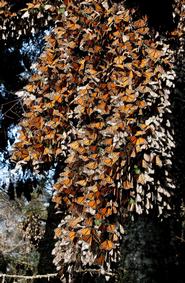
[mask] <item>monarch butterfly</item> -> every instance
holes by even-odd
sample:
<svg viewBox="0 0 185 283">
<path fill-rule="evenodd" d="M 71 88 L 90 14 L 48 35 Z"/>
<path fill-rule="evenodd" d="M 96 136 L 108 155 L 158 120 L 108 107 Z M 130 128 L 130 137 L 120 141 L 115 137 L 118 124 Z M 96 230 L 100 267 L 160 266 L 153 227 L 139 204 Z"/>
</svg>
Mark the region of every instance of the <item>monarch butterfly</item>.
<svg viewBox="0 0 185 283">
<path fill-rule="evenodd" d="M 75 99 L 75 103 L 76 101 L 79 105 L 84 106 L 85 105 L 84 100 L 82 97 L 77 97 L 79 98 Z"/>
<path fill-rule="evenodd" d="M 95 193 L 98 192 L 98 188 L 97 185 L 94 185 L 88 188 Z"/>
<path fill-rule="evenodd" d="M 60 237 L 62 233 L 62 229 L 58 227 L 59 228 L 56 228 L 54 232 L 55 232 L 55 236 L 58 237 Z"/>
<path fill-rule="evenodd" d="M 55 196 L 54 196 L 52 200 L 53 200 L 53 202 L 57 203 L 55 204 L 60 204 L 62 199 L 62 197 L 57 195 Z"/>
<path fill-rule="evenodd" d="M 69 186 L 72 184 L 72 179 L 66 178 L 65 177 L 62 181 L 62 183 L 63 185 L 68 187 Z"/>
<path fill-rule="evenodd" d="M 114 224 L 110 224 L 112 225 L 108 225 L 107 230 L 107 232 L 114 233 L 116 228 L 116 225 Z"/>
<path fill-rule="evenodd" d="M 147 51 L 148 54 L 151 60 L 155 61 L 161 57 L 162 56 L 162 52 L 156 49 L 152 48 L 148 48 Z"/>
<path fill-rule="evenodd" d="M 151 78 L 152 78 L 154 74 L 150 68 L 149 70 L 147 70 L 144 74 L 145 77 L 147 82 L 149 82 Z"/>
<path fill-rule="evenodd" d="M 148 64 L 149 59 L 147 58 L 143 59 L 142 59 L 140 64 L 140 68 L 143 68 L 149 65 Z"/>
<path fill-rule="evenodd" d="M 91 154 L 90 157 L 92 159 L 96 160 L 98 156 L 98 154 L 94 153 L 95 154 Z"/>
<path fill-rule="evenodd" d="M 126 77 L 122 79 L 123 80 L 119 82 L 121 87 L 125 87 L 129 85 L 130 83 L 130 79 L 127 77 Z"/>
<path fill-rule="evenodd" d="M 70 221 L 69 222 L 69 226 L 72 228 L 76 227 L 76 225 L 82 221 L 82 218 L 80 217 L 78 217 Z"/>
<path fill-rule="evenodd" d="M 112 240 L 115 242 L 119 241 L 118 240 L 118 236 L 115 234 L 113 234 Z"/>
<path fill-rule="evenodd" d="M 28 84 L 25 88 L 29 93 L 34 91 L 36 88 L 36 86 L 32 84 Z"/>
<path fill-rule="evenodd" d="M 75 202 L 81 205 L 83 205 L 85 201 L 85 197 L 83 196 L 81 197 L 79 197 L 75 199 Z"/>
<path fill-rule="evenodd" d="M 125 190 L 128 190 L 133 188 L 133 183 L 127 180 L 125 182 L 124 180 L 123 186 Z"/>
<path fill-rule="evenodd" d="M 128 105 L 123 105 L 119 107 L 119 111 L 125 114 L 132 114 L 137 108 L 137 106 L 135 106 L 132 104 L 126 104 Z"/>
<path fill-rule="evenodd" d="M 125 58 L 124 56 L 117 56 L 116 58 L 115 56 L 114 63 L 117 63 L 115 64 L 119 65 L 123 64 L 123 62 Z"/>
<path fill-rule="evenodd" d="M 121 14 L 122 15 L 118 15 L 114 17 L 114 20 L 116 24 L 119 24 L 123 19 L 123 15 Z"/>
<path fill-rule="evenodd" d="M 146 169 L 150 166 L 149 165 L 143 158 L 142 163 L 142 167 Z"/>
<path fill-rule="evenodd" d="M 138 146 L 139 145 L 146 144 L 146 140 L 145 139 L 140 137 L 141 138 L 137 138 L 136 136 L 131 136 L 130 139 L 132 143 L 137 145 Z"/>
<path fill-rule="evenodd" d="M 105 178 L 103 179 L 106 183 L 111 184 L 113 183 L 113 179 L 109 176 L 105 176 L 107 177 L 103 177 Z"/>
<path fill-rule="evenodd" d="M 97 162 L 89 162 L 86 166 L 88 169 L 95 170 L 98 166 Z"/>
<path fill-rule="evenodd" d="M 111 215 L 112 215 L 112 209 L 110 208 L 103 208 L 101 209 L 100 209 L 99 213 L 96 214 L 96 218 L 97 220 L 102 219 Z"/>
<path fill-rule="evenodd" d="M 75 141 L 69 144 L 69 146 L 74 150 L 78 150 L 79 146 L 80 146 L 79 143 L 80 142 Z"/>
<path fill-rule="evenodd" d="M 105 124 L 104 122 L 98 122 L 94 123 L 91 123 L 90 126 L 92 128 L 98 129 L 102 129 Z"/>
<path fill-rule="evenodd" d="M 100 97 L 104 100 L 108 99 L 108 98 L 110 94 L 108 93 L 105 94 L 101 96 L 103 97 Z"/>
<path fill-rule="evenodd" d="M 85 219 L 84 223 L 86 227 L 87 226 L 92 226 L 93 222 L 92 218 L 89 218 Z"/>
<path fill-rule="evenodd" d="M 121 36 L 121 32 L 119 31 L 117 31 L 113 33 L 114 37 L 116 37 L 120 38 Z"/>
<path fill-rule="evenodd" d="M 85 139 L 81 142 L 83 142 L 83 144 L 87 146 L 92 144 L 93 142 L 93 141 L 89 139 Z"/>
<path fill-rule="evenodd" d="M 147 181 L 144 174 L 140 174 L 137 180 L 138 183 L 142 185 L 146 184 L 146 180 Z"/>
<path fill-rule="evenodd" d="M 87 182 L 85 179 L 83 180 L 77 181 L 76 183 L 82 186 L 86 186 Z"/>
<path fill-rule="evenodd" d="M 75 155 L 70 155 L 65 161 L 65 163 L 71 164 L 71 163 L 75 162 L 76 158 L 75 159 Z"/>
<path fill-rule="evenodd" d="M 103 163 L 107 166 L 112 167 L 113 163 L 113 160 L 110 158 L 105 158 L 107 159 L 103 159 Z"/>
<path fill-rule="evenodd" d="M 87 134 L 89 134 L 89 139 L 93 140 L 94 142 L 96 140 L 97 136 L 97 134 L 93 132 Z"/>
<path fill-rule="evenodd" d="M 87 236 L 91 234 L 91 228 L 84 228 L 80 230 L 79 229 L 79 233 L 82 235 L 83 235 Z"/>
<path fill-rule="evenodd" d="M 60 183 L 55 183 L 54 186 L 55 191 L 56 190 L 60 190 L 60 189 L 62 186 L 62 184 Z"/>
<path fill-rule="evenodd" d="M 98 72 L 94 69 L 87 69 L 86 72 L 92 75 L 94 75 Z"/>
<path fill-rule="evenodd" d="M 139 108 L 143 108 L 146 107 L 146 102 L 144 101 L 138 101 L 137 104 L 139 107 Z"/>
<path fill-rule="evenodd" d="M 159 156 L 156 156 L 155 158 L 155 162 L 157 166 L 162 167 L 162 162 Z"/>
<path fill-rule="evenodd" d="M 74 62 L 71 64 L 74 69 L 78 71 L 80 66 L 81 65 L 75 62 Z M 74 45 L 73 49 L 75 47 Z"/>
<path fill-rule="evenodd" d="M 61 148 L 57 148 L 55 153 L 56 155 L 57 156 L 63 152 Z"/>
<path fill-rule="evenodd" d="M 53 139 L 55 137 L 55 133 L 57 133 L 53 130 L 52 130 L 46 135 L 45 135 L 44 139 Z"/>
<path fill-rule="evenodd" d="M 130 139 L 133 144 L 136 144 L 137 138 L 136 136 L 131 136 Z"/>
<path fill-rule="evenodd" d="M 136 96 L 134 94 L 130 95 L 132 94 L 128 95 L 126 95 L 121 98 L 122 101 L 127 102 L 134 102 L 136 100 Z"/>
<path fill-rule="evenodd" d="M 94 1 L 95 9 L 97 12 L 102 12 L 102 7 L 98 4 L 95 2 Z"/>
<path fill-rule="evenodd" d="M 0 8 L 2 8 L 7 5 L 7 2 L 3 1 L 1 1 L 0 6 Z M 28 5 L 28 4 L 27 3 L 27 5 Z"/>
<path fill-rule="evenodd" d="M 112 138 L 108 138 L 104 140 L 104 144 L 107 145 L 112 145 L 113 141 Z"/>
<path fill-rule="evenodd" d="M 137 28 L 145 27 L 146 25 L 146 20 L 142 19 L 140 19 L 134 22 L 134 26 Z"/>
<path fill-rule="evenodd" d="M 90 245 L 91 245 L 92 241 L 92 235 L 82 235 L 82 240 L 84 241 Z"/>
<path fill-rule="evenodd" d="M 90 194 L 89 192 L 86 196 L 89 200 L 93 200 L 95 196 L 95 195 L 92 191 Z"/>
<path fill-rule="evenodd" d="M 106 153 L 111 153 L 113 149 L 113 145 L 106 147 L 105 150 Z M 113 127 L 108 127 L 111 128 Z"/>
<path fill-rule="evenodd" d="M 136 145 L 139 145 L 146 144 L 146 140 L 143 138 L 138 138 L 136 142 Z"/>
<path fill-rule="evenodd" d="M 73 241 L 75 237 L 76 233 L 74 231 L 70 231 L 69 233 L 69 237 L 71 241 Z"/>
<path fill-rule="evenodd" d="M 77 151 L 81 154 L 84 154 L 86 151 L 84 147 L 80 146 L 79 147 Z"/>
<path fill-rule="evenodd" d="M 54 94 L 53 96 L 53 100 L 60 103 L 62 102 L 62 98 L 60 94 Z"/>
<path fill-rule="evenodd" d="M 42 127 L 43 123 L 43 118 L 41 117 L 34 117 L 36 118 L 32 118 L 30 121 L 30 128 L 33 127 L 37 129 L 40 129 Z"/>
<path fill-rule="evenodd" d="M 97 258 L 96 257 L 95 263 L 98 265 L 103 265 L 105 260 L 105 256 L 101 255 Z"/>
<path fill-rule="evenodd" d="M 102 48 L 103 47 L 97 45 L 95 46 L 94 47 L 94 52 L 99 53 Z"/>
<path fill-rule="evenodd" d="M 12 159 L 20 159 L 29 160 L 30 158 L 28 151 L 26 149 L 22 149 L 20 152 L 20 150 L 15 152 L 12 157 Z M 15 143 L 19 145 L 18 146 L 22 144 L 23 143 Z"/>
<path fill-rule="evenodd" d="M 76 43 L 73 41 L 72 41 L 68 43 L 68 48 L 75 48 L 76 47 Z"/>
<path fill-rule="evenodd" d="M 71 30 L 76 30 L 81 28 L 82 27 L 78 24 L 74 23 L 68 23 L 67 26 L 68 29 Z"/>
<path fill-rule="evenodd" d="M 96 109 L 98 109 L 104 111 L 105 111 L 106 106 L 107 106 L 105 102 L 103 101 L 99 103 Z"/>
<path fill-rule="evenodd" d="M 83 155 L 79 155 L 79 158 L 86 162 L 87 161 L 90 159 L 88 157 Z"/>
<path fill-rule="evenodd" d="M 150 28 L 145 27 L 137 29 L 137 32 L 143 35 L 147 34 L 149 30 L 149 29 Z"/>
<path fill-rule="evenodd" d="M 115 248 L 115 246 L 113 242 L 109 240 L 105 240 L 107 241 L 102 242 L 100 246 L 100 249 L 110 251 L 108 250 L 113 250 L 111 249 Z"/>
</svg>

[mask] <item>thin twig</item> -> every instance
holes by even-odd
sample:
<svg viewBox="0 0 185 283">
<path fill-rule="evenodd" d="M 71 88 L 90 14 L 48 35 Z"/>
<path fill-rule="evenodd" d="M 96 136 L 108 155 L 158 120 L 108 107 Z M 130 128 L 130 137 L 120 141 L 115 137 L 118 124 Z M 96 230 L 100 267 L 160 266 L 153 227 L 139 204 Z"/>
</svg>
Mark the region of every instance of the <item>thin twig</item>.
<svg viewBox="0 0 185 283">
<path fill-rule="evenodd" d="M 99 273 L 103 275 L 113 276 L 117 275 L 114 273 L 108 272 L 101 269 L 81 269 L 74 271 L 77 273 L 88 273 L 86 272 L 92 273 L 90 272 L 95 273 Z"/>
<path fill-rule="evenodd" d="M 8 105 L 8 104 L 11 104 L 11 103 L 16 102 L 17 103 L 20 100 L 20 98 L 17 98 L 13 100 L 10 100 L 10 101 L 1 104 L 2 106 Z M 22 99 L 22 98 L 21 99 Z"/>
<path fill-rule="evenodd" d="M 17 104 L 21 103 L 20 99 L 10 107 L 6 112 L 2 113 L 3 116 L 7 116 L 7 113 L 11 111 L 13 114 L 18 115 L 18 114 L 13 111 L 13 109 Z"/>
<path fill-rule="evenodd" d="M 30 276 L 22 275 L 18 275 L 4 274 L 0 274 L 0 278 L 10 278 L 25 279 L 37 279 L 44 278 L 48 278 L 48 279 L 52 277 L 56 277 L 58 274 L 56 273 L 51 274 L 37 275 Z"/>
<path fill-rule="evenodd" d="M 177 239 L 185 243 L 185 239 L 184 239 L 180 237 L 176 236 L 176 240 Z"/>
</svg>

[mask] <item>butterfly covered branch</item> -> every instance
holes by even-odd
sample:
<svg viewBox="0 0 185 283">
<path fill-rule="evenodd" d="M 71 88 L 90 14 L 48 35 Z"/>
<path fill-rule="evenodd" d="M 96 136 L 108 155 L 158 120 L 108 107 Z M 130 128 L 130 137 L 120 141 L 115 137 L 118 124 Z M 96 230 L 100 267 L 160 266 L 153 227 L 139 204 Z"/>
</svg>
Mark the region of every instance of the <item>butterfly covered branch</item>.
<svg viewBox="0 0 185 283">
<path fill-rule="evenodd" d="M 148 213 L 153 209 L 158 210 L 158 215 L 162 215 L 171 210 L 170 196 L 174 194 L 175 185 L 171 172 L 172 159 L 174 146 L 173 131 L 170 122 L 171 105 L 169 101 L 170 91 L 174 85 L 175 73 L 173 69 L 174 52 L 162 37 L 156 36 L 155 32 L 149 29 L 146 17 L 138 18 L 135 9 L 126 9 L 123 4 L 110 4 L 103 0 L 71 1 L 64 0 L 60 5 L 55 27 L 46 38 L 46 47 L 37 64 L 37 70 L 24 90 L 27 94 L 23 101 L 25 111 L 20 126 L 19 142 L 15 144 L 12 159 L 19 164 L 28 163 L 39 172 L 43 163 L 54 164 L 63 158 L 64 164 L 61 169 L 59 178 L 55 184 L 53 200 L 57 208 L 65 214 L 55 233 L 57 241 L 53 253 L 55 257 L 54 261 L 63 278 L 67 272 L 70 278 L 75 270 L 98 267 L 107 272 L 112 272 L 112 263 L 119 263 L 120 255 L 119 247 L 124 233 L 123 220 L 125 212 L 134 211 L 139 214 Z"/>
</svg>

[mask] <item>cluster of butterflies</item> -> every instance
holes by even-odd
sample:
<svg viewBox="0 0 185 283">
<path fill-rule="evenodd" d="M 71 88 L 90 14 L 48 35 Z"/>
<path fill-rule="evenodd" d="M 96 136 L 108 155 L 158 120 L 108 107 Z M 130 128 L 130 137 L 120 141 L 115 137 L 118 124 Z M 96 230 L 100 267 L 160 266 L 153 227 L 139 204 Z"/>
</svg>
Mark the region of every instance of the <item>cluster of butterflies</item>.
<svg viewBox="0 0 185 283">
<path fill-rule="evenodd" d="M 58 180 L 54 186 L 55 193 L 53 199 L 57 208 L 63 212 L 64 217 L 55 232 L 57 242 L 53 252 L 58 270 L 66 270 L 70 271 L 78 266 L 100 265 L 110 272 L 112 262 L 119 262 L 119 247 L 124 231 L 122 224 L 124 216 L 130 210 L 139 213 L 148 212 L 159 203 L 159 212 L 163 214 L 163 206 L 169 208 L 168 199 L 170 194 L 166 188 L 174 189 L 173 181 L 168 172 L 174 145 L 170 123 L 166 115 L 170 112 L 169 97 L 169 91 L 164 89 L 168 85 L 173 86 L 174 74 L 172 67 L 173 53 L 164 42 L 155 40 L 155 34 L 147 27 L 147 18 L 137 19 L 135 11 L 126 9 L 123 4 L 110 4 L 106 1 L 100 0 L 88 0 L 84 1 L 72 0 L 61 4 L 59 18 L 54 29 L 46 38 L 46 47 L 36 67 L 37 71 L 31 78 L 23 93 L 25 110 L 24 118 L 20 124 L 21 128 L 19 142 L 15 144 L 12 159 L 20 163 L 28 163 L 38 171 L 43 162 L 53 164 L 62 159 L 64 160 Z M 167 131 L 163 125 L 167 125 Z"/>
<path fill-rule="evenodd" d="M 30 3 L 20 3 L 20 8 L 18 2 L 22 1 L 8 1 L 0 0 L 0 36 L 1 40 L 5 43 L 10 40 L 15 39 L 17 40 L 23 37 L 27 36 L 31 34 L 34 35 L 40 31 L 41 27 L 46 28 L 54 23 L 62 11 L 60 9 L 61 1 L 56 1 L 54 6 L 52 1 L 41 1 L 35 0 Z"/>
</svg>

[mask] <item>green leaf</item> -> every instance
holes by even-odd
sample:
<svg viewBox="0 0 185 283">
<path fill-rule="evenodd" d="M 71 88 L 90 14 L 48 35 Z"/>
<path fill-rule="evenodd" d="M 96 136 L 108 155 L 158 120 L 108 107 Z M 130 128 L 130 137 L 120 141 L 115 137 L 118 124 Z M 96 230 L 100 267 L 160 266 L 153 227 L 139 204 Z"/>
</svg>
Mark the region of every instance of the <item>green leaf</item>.
<svg viewBox="0 0 185 283">
<path fill-rule="evenodd" d="M 134 165 L 134 173 L 136 174 L 140 174 L 141 172 L 138 166 L 136 165 Z"/>
<path fill-rule="evenodd" d="M 58 9 L 58 14 L 64 14 L 65 10 L 65 8 L 63 7 Z"/>
</svg>

